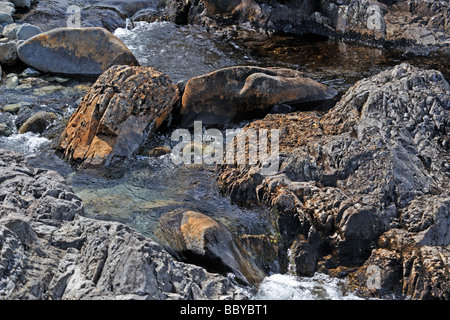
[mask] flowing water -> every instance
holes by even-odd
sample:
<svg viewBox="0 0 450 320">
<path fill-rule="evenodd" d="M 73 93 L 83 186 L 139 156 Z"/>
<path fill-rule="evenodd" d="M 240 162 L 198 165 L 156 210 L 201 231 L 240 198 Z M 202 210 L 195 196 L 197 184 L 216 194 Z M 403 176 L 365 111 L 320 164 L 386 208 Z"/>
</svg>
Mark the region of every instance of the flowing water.
<svg viewBox="0 0 450 320">
<path fill-rule="evenodd" d="M 15 151 L 25 155 L 28 157 L 32 157 L 37 155 L 41 149 L 50 144 L 50 140 L 35 133 L 28 132 L 24 134 L 15 133 L 8 137 L 0 137 L 0 147 L 4 149 L 14 150 Z"/>
<path fill-rule="evenodd" d="M 191 26 L 178 26 L 168 22 L 135 22 L 135 29 L 120 28 L 115 31 L 115 35 L 121 39 L 133 52 L 142 65 L 154 67 L 170 75 L 175 82 L 204 74 L 220 68 L 236 65 L 251 65 L 265 67 L 285 67 L 300 70 L 310 77 L 327 84 L 340 91 L 345 91 L 357 81 L 361 79 L 375 74 L 386 68 L 391 67 L 403 62 L 408 62 L 419 67 L 437 69 L 444 73 L 445 79 L 450 79 L 450 63 L 448 55 L 432 54 L 428 57 L 405 57 L 399 52 L 320 38 L 316 36 L 307 36 L 300 38 L 296 36 L 280 35 L 274 35 L 267 38 L 250 34 L 240 38 L 221 40 L 203 31 L 199 27 Z"/>
<path fill-rule="evenodd" d="M 267 213 L 263 207 L 243 208 L 231 203 L 228 198 L 219 195 L 214 168 L 205 165 L 177 166 L 171 161 L 170 154 L 157 157 L 137 156 L 114 168 L 103 171 L 76 171 L 55 155 L 51 148 L 51 140 L 39 135 L 15 133 L 8 137 L 0 137 L 0 147 L 18 151 L 26 155 L 33 166 L 57 170 L 63 175 L 79 197 L 84 201 L 87 217 L 124 222 L 149 237 L 154 237 L 153 230 L 160 216 L 166 212 L 178 208 L 185 208 L 202 212 L 220 221 L 236 234 L 266 234 L 272 232 Z M 310 77 L 327 84 L 343 93 L 359 79 L 372 75 L 405 60 L 400 53 L 328 40 L 322 41 L 275 35 L 269 39 L 251 38 L 221 41 L 193 26 L 177 26 L 168 22 L 137 22 L 134 29 L 118 29 L 115 33 L 131 50 L 143 66 L 155 67 L 172 77 L 174 82 L 187 79 L 224 67 L 236 65 L 281 66 L 300 70 Z M 275 273 L 265 279 L 254 299 L 357 299 L 357 296 L 347 291 L 345 281 L 317 274 L 309 279 Z M 410 61 L 423 67 L 440 69 L 448 79 L 450 69 L 447 58 L 438 57 L 434 59 L 416 58 Z M 70 91 L 72 95 L 65 100 L 51 93 L 47 100 L 55 104 L 67 104 L 61 112 L 66 117 L 73 111 L 77 95 Z M 170 133 L 159 133 L 153 140 L 153 146 L 171 146 Z M 16 102 L 14 93 L 4 90 L 0 93 L 9 98 L 10 102 Z M 31 92 L 25 92 L 25 96 L 33 102 L 37 99 Z M 42 103 L 40 96 L 37 102 Z"/>
<path fill-rule="evenodd" d="M 260 285 L 258 291 L 254 297 L 255 300 L 358 300 L 362 299 L 352 292 L 348 290 L 348 286 L 345 280 L 330 277 L 324 274 L 317 273 L 311 277 L 297 277 L 292 275 L 278 274 L 274 274 L 266 277 Z"/>
<path fill-rule="evenodd" d="M 258 234 L 270 232 L 265 211 L 260 208 L 247 209 L 231 204 L 228 198 L 220 196 L 217 186 L 213 167 L 197 165 L 186 166 L 173 164 L 170 154 L 157 158 L 140 156 L 133 159 L 127 165 L 119 167 L 112 171 L 108 170 L 107 174 L 99 175 L 91 173 L 71 173 L 67 179 L 77 193 L 83 200 L 88 209 L 89 215 L 96 218 L 119 221 L 130 225 L 144 234 L 152 238 L 155 225 L 160 216 L 169 211 L 179 208 L 184 208 L 200 212 L 212 217 L 225 225 L 233 232 L 239 234 Z"/>
<path fill-rule="evenodd" d="M 141 65 L 154 67 L 169 75 L 175 82 L 204 74 L 220 68 L 231 66 L 243 61 L 236 60 L 231 47 L 220 48 L 213 38 L 207 34 L 203 33 L 196 27 L 180 27 L 168 22 L 156 22 L 152 23 L 142 22 L 136 22 L 133 30 L 122 28 L 116 30 L 115 35 L 122 40 L 135 55 Z"/>
</svg>

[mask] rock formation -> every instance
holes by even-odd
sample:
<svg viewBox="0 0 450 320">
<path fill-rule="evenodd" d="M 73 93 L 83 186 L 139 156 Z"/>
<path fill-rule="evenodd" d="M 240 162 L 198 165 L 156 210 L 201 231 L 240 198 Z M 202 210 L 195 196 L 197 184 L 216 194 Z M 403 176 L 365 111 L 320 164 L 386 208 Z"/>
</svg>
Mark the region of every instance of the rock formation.
<svg viewBox="0 0 450 320">
<path fill-rule="evenodd" d="M 219 32 L 223 29 L 232 26 L 231 31 L 236 27 L 261 33 L 285 32 L 299 35 L 312 34 L 382 46 L 399 48 L 413 55 L 425 55 L 434 50 L 440 50 L 448 53 L 450 44 L 449 31 L 450 22 L 449 17 L 450 4 L 446 1 L 430 1 L 382 0 L 378 1 L 356 0 L 306 0 L 277 1 L 259 0 L 239 0 L 227 1 L 205 0 L 162 0 L 102 1 L 100 6 L 96 0 L 86 0 L 84 6 L 79 8 L 81 27 L 103 27 L 110 31 L 126 26 L 126 19 L 145 19 L 147 15 L 149 20 L 170 20 L 178 24 L 197 24 Z M 31 7 L 29 11 L 18 15 L 20 21 L 33 24 L 45 31 L 67 26 L 68 14 L 67 1 L 40 0 L 36 6 Z M 10 12 L 11 8 L 6 5 L 3 13 L 0 7 L 0 18 L 9 23 L 14 22 Z"/>
<path fill-rule="evenodd" d="M 107 0 L 86 0 L 81 3 L 78 1 L 68 0 L 35 0 L 36 4 L 26 11 L 16 14 L 20 21 L 33 24 L 39 26 L 42 30 L 47 31 L 57 28 L 67 27 L 68 21 L 73 22 L 80 23 L 80 27 L 101 27 L 106 29 L 111 32 L 120 27 L 125 27 L 127 18 L 131 18 L 136 13 L 143 9 L 148 9 L 155 10 L 161 0 L 131 0 L 127 1 Z"/>
<path fill-rule="evenodd" d="M 168 118 L 174 105 L 179 100 L 179 94 L 177 86 L 173 84 L 168 76 L 152 68 L 142 67 L 114 66 L 108 70 L 99 78 L 86 95 L 77 110 L 72 116 L 66 128 L 61 137 L 60 146 L 64 153 L 65 158 L 72 162 L 83 163 L 84 166 L 107 166 L 117 159 L 130 156 L 136 152 L 150 135 Z"/>
<path fill-rule="evenodd" d="M 449 277 L 450 271 L 448 262 L 450 237 L 448 231 L 450 227 L 450 198 L 448 193 L 432 196 L 423 196 L 411 201 L 410 205 L 401 212 L 400 218 L 403 228 L 393 228 L 384 233 L 378 240 L 378 249 L 374 249 L 365 263 L 355 274 L 351 276 L 351 280 L 361 293 L 368 295 L 383 295 L 390 296 L 394 293 L 400 292 L 404 295 L 413 299 L 443 299 L 448 300 L 450 296 L 450 286 Z M 369 273 L 373 279 L 374 283 L 368 279 Z M 372 270 L 378 270 L 378 274 Z"/>
<path fill-rule="evenodd" d="M 342 1 L 332 0 L 323 0 L 319 1 L 311 0 L 276 1 L 258 0 L 239 0 L 222 2 L 213 0 L 187 1 L 177 1 L 170 1 L 166 8 L 172 20 L 203 25 L 214 30 L 219 30 L 228 26 L 240 26 L 242 29 L 267 32 L 282 32 L 300 35 L 307 34 L 315 34 L 340 39 L 357 41 L 382 46 L 396 47 L 408 51 L 413 48 L 414 52 L 422 54 L 435 50 L 440 50 L 448 52 L 450 43 L 449 32 L 450 21 L 449 16 L 450 4 L 446 1 L 410 1 L 402 0 L 386 1 L 346 0 Z"/>
<path fill-rule="evenodd" d="M 193 262 L 214 271 L 223 273 L 228 272 L 234 273 L 241 282 L 248 284 L 257 284 L 261 282 L 265 276 L 265 273 L 257 267 L 252 257 L 242 246 L 227 229 L 224 225 L 201 213 L 187 210 L 178 210 L 165 214 L 160 218 L 159 225 L 157 232 L 158 237 L 180 256 L 186 261 Z"/>
<path fill-rule="evenodd" d="M 422 70 L 403 64 L 357 83 L 345 94 L 337 105 L 323 116 L 315 112 L 268 116 L 250 124 L 249 128 L 280 128 L 280 169 L 277 175 L 261 176 L 259 166 L 224 166 L 218 182 L 223 192 L 236 202 L 251 201 L 269 206 L 272 210 L 280 235 L 280 254 L 287 264 L 287 250 L 296 261 L 298 274 L 356 267 L 371 263 L 383 266 L 387 263 L 398 281 L 392 288 L 405 295 L 424 298 L 448 298 L 449 291 L 445 284 L 449 282 L 448 245 L 449 215 L 448 188 L 450 177 L 449 135 L 450 131 L 450 87 L 440 72 Z M 383 257 L 393 257 L 388 263 Z M 369 275 L 361 271 L 365 278 Z"/>
<path fill-rule="evenodd" d="M 75 299 L 239 299 L 247 298 L 241 288 L 229 279 L 219 275 L 209 273 L 202 268 L 176 261 L 159 245 L 122 224 L 95 220 L 84 217 L 84 208 L 82 202 L 65 183 L 62 177 L 55 172 L 30 167 L 21 155 L 0 148 L 0 300 L 23 299 L 40 299 L 44 300 Z"/>
</svg>

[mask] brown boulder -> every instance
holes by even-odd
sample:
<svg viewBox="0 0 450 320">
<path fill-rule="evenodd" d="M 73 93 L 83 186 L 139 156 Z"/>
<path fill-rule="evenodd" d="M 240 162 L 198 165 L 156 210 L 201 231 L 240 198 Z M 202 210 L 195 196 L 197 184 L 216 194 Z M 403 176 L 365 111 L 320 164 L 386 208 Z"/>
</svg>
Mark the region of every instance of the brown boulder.
<svg viewBox="0 0 450 320">
<path fill-rule="evenodd" d="M 67 160 L 82 163 L 86 166 L 107 166 L 116 158 L 124 158 L 133 155 L 152 132 L 153 133 L 170 114 L 174 105 L 179 100 L 179 91 L 168 76 L 155 69 L 144 67 L 114 66 L 102 74 L 86 95 L 78 108 L 69 121 L 67 126 L 60 139 L 60 146 Z"/>
<path fill-rule="evenodd" d="M 248 253 L 238 241 L 233 236 L 224 225 L 201 213 L 197 212 L 180 209 L 168 213 L 162 216 L 159 222 L 156 234 L 161 240 L 167 244 L 170 249 L 176 252 L 182 260 L 192 263 L 200 265 L 213 272 L 233 272 L 237 278 L 246 283 L 256 283 L 261 282 L 265 275 L 253 262 L 253 260 Z"/>
<path fill-rule="evenodd" d="M 182 100 L 182 107 L 181 112 L 183 125 L 190 125 L 195 120 L 201 121 L 206 125 L 227 123 L 232 120 L 243 119 L 267 113 L 275 105 L 285 103 L 295 103 L 330 99 L 335 96 L 336 92 L 325 85 L 303 76 L 301 72 L 295 70 L 280 68 L 265 68 L 246 66 L 240 66 L 221 69 L 208 74 L 190 79 L 186 85 Z"/>
</svg>

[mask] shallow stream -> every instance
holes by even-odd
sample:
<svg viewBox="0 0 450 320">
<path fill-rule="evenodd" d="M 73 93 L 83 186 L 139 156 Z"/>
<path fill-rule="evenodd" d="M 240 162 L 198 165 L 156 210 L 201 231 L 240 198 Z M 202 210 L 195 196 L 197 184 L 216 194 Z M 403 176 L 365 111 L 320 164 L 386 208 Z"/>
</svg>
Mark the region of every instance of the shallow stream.
<svg viewBox="0 0 450 320">
<path fill-rule="evenodd" d="M 16 133 L 8 137 L 0 137 L 0 147 L 18 151 L 26 154 L 32 166 L 55 169 L 64 176 L 77 194 L 84 202 L 87 216 L 95 218 L 123 222 L 152 238 L 155 224 L 161 215 L 173 209 L 182 207 L 201 212 L 220 221 L 236 234 L 266 234 L 272 231 L 264 208 L 241 208 L 219 194 L 214 168 L 203 165 L 181 166 L 174 165 L 169 154 L 158 157 L 138 156 L 128 160 L 119 167 L 104 172 L 76 171 L 56 156 L 51 147 L 51 141 L 44 137 L 34 134 L 23 135 Z M 448 80 L 450 67 L 447 57 L 436 57 L 405 59 L 400 53 L 328 40 L 274 35 L 270 39 L 252 38 L 221 41 L 196 27 L 186 26 L 180 27 L 168 22 L 137 22 L 134 29 L 118 29 L 115 33 L 131 50 L 143 66 L 154 67 L 168 74 L 175 82 L 204 74 L 220 68 L 236 65 L 278 66 L 298 69 L 310 77 L 327 84 L 343 93 L 358 80 L 405 61 L 422 67 L 440 69 Z M 354 299 L 358 298 L 346 289 L 345 281 L 328 278 L 324 275 L 317 275 L 311 278 L 299 278 L 289 275 L 274 274 L 263 281 L 256 299 Z M 68 92 L 65 99 L 60 98 L 61 90 L 43 96 L 28 92 L 22 94 L 1 88 L 1 94 L 11 103 L 26 98 L 27 102 L 59 109 L 63 118 L 75 110 L 77 100 L 86 91 Z M 164 132 L 154 139 L 153 146 L 171 145 L 170 132 Z M 90 82 L 83 82 L 77 86 L 85 85 Z"/>
</svg>

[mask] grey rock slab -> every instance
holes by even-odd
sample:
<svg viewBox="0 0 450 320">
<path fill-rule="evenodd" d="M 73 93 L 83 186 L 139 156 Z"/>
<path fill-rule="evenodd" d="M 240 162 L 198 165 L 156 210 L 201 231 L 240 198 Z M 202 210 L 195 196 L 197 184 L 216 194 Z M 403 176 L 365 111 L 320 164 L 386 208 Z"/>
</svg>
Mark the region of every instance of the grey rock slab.
<svg viewBox="0 0 450 320">
<path fill-rule="evenodd" d="M 22 155 L 4 149 L 0 149 L 0 269 L 0 300 L 38 299 L 42 300 L 105 299 L 111 300 L 140 299 L 246 299 L 245 289 L 226 277 L 208 272 L 200 267 L 176 261 L 162 246 L 120 223 L 96 220 L 84 217 L 84 205 L 59 174 L 54 171 L 33 168 L 29 166 Z"/>
</svg>

